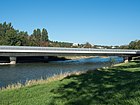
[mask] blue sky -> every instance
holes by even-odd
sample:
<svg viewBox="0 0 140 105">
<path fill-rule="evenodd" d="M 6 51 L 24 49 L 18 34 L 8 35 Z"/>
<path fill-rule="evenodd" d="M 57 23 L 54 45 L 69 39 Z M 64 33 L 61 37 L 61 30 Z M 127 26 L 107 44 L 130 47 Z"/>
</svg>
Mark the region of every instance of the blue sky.
<svg viewBox="0 0 140 105">
<path fill-rule="evenodd" d="M 59 41 L 66 41 L 76 43 L 84 43 L 89 42 L 93 44 L 108 45 L 122 45 L 127 44 L 131 41 L 133 40 L 140 39 L 140 0 L 0 0 L 0 23 L 7 22 L 11 22 L 14 27 L 14 28 L 18 29 L 22 31 L 26 31 L 30 34 L 32 33 L 33 29 L 40 28 L 45 28 L 47 29 L 49 34 L 49 38 L 52 40 Z"/>
</svg>

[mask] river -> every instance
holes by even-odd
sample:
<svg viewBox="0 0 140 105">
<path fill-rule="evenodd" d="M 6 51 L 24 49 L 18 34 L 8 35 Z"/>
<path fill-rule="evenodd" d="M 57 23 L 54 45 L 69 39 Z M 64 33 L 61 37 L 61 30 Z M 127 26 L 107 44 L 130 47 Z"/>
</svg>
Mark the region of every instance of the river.
<svg viewBox="0 0 140 105">
<path fill-rule="evenodd" d="M 31 80 L 35 80 L 43 78 L 47 78 L 53 76 L 57 74 L 60 74 L 70 72 L 80 71 L 91 70 L 96 70 L 94 69 L 108 66 L 112 65 L 111 64 L 111 59 L 113 58 L 114 61 L 112 62 L 118 63 L 123 62 L 123 58 L 119 57 L 103 58 L 97 57 L 95 58 L 88 58 L 76 60 L 57 61 L 53 61 L 46 63 L 21 63 L 14 65 L 1 65 L 0 68 L 0 87 L 4 87 L 10 84 L 14 84 L 19 82 L 24 84 L 26 81 Z"/>
</svg>

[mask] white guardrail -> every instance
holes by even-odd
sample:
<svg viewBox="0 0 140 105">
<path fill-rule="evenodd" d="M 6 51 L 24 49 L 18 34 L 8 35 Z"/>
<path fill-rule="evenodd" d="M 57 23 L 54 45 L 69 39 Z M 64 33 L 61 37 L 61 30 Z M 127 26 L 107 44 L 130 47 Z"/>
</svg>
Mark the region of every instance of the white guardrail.
<svg viewBox="0 0 140 105">
<path fill-rule="evenodd" d="M 136 50 L 122 49 L 102 49 L 86 48 L 67 48 L 51 47 L 39 47 L 23 46 L 0 46 L 0 52 L 47 52 L 45 53 L 50 52 L 50 53 L 52 52 L 59 53 L 63 52 L 61 53 L 71 53 L 69 52 L 74 53 L 111 53 L 116 54 L 114 53 L 118 54 L 120 53 L 121 54 L 137 54 L 139 53 L 140 55 L 140 50 Z"/>
</svg>

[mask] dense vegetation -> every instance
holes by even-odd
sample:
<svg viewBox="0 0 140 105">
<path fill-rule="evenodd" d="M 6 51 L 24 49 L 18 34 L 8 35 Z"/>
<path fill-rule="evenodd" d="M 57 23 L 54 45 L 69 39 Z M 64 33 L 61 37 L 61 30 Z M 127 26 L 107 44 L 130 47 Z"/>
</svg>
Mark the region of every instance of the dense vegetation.
<svg viewBox="0 0 140 105">
<path fill-rule="evenodd" d="M 97 45 L 93 45 L 88 42 L 87 42 L 84 44 L 75 44 L 67 42 L 63 42 L 53 41 L 49 40 L 49 38 L 47 30 L 45 28 L 41 29 L 37 28 L 39 29 L 34 29 L 32 34 L 30 36 L 27 32 L 21 31 L 14 29 L 11 23 L 9 23 L 3 22 L 5 23 L 0 23 L 0 45 L 4 45 L 17 46 L 41 46 L 58 47 L 67 47 L 84 48 L 104 48 L 109 49 L 114 48 L 119 49 L 117 48 L 124 49 L 140 49 L 140 40 L 132 41 L 128 44 L 130 45 L 114 46 L 105 46 Z"/>
<path fill-rule="evenodd" d="M 58 80 L 44 84 L 33 85 L 29 87 L 25 87 L 18 89 L 12 90 L 8 90 L 0 91 L 0 105 L 52 105 L 139 105 L 140 103 L 140 83 L 139 85 L 140 79 L 140 63 L 139 61 L 131 62 L 120 66 L 114 67 L 107 69 L 102 69 L 93 71 L 89 71 L 86 73 L 79 75 L 72 75 L 61 80 Z"/>
<path fill-rule="evenodd" d="M 63 42 L 51 41 L 49 40 L 48 33 L 46 29 L 44 27 L 41 31 L 41 29 L 34 29 L 32 34 L 30 36 L 27 32 L 21 31 L 14 29 L 11 23 L 9 23 L 3 22 L 5 23 L 0 23 L 0 45 L 4 45 L 17 46 L 44 46 L 59 47 L 70 47 L 74 44 L 72 43 Z"/>
<path fill-rule="evenodd" d="M 17 46 L 15 45 L 22 46 L 45 46 L 47 45 L 49 40 L 48 38 L 48 34 L 47 30 L 43 28 L 42 31 L 40 29 L 36 29 L 34 30 L 32 35 L 28 35 L 28 33 L 23 31 L 15 30 L 11 24 L 12 23 L 8 23 L 8 25 L 5 21 L 3 24 L 0 24 L 0 45 L 6 45 Z"/>
<path fill-rule="evenodd" d="M 123 45 L 119 47 L 122 49 L 140 49 L 140 40 L 134 40 L 136 41 L 132 41 L 128 44 L 130 45 Z"/>
<path fill-rule="evenodd" d="M 131 41 L 128 47 L 131 49 L 140 49 L 140 40 L 134 40 L 136 41 Z"/>
<path fill-rule="evenodd" d="M 5 23 L 0 23 L 0 45 L 4 45 L 17 46 L 39 46 L 60 47 L 76 47 L 80 48 L 84 47 L 85 48 L 89 48 L 93 47 L 90 43 L 86 42 L 85 44 L 79 44 L 73 45 L 75 44 L 67 42 L 63 42 L 53 41 L 49 40 L 49 38 L 47 30 L 44 27 L 42 30 L 38 28 L 39 29 L 34 29 L 32 34 L 30 36 L 27 32 L 21 31 L 14 29 L 11 23 L 9 23 L 3 22 Z"/>
</svg>

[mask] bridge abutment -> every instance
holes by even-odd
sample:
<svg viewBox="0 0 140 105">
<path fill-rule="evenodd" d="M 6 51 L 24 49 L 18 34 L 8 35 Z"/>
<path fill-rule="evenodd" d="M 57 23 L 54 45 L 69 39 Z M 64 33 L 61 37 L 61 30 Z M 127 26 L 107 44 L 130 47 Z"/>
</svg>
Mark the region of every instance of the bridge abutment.
<svg viewBox="0 0 140 105">
<path fill-rule="evenodd" d="M 17 58 L 15 57 L 10 57 L 10 64 L 16 64 L 16 62 Z"/>
</svg>

